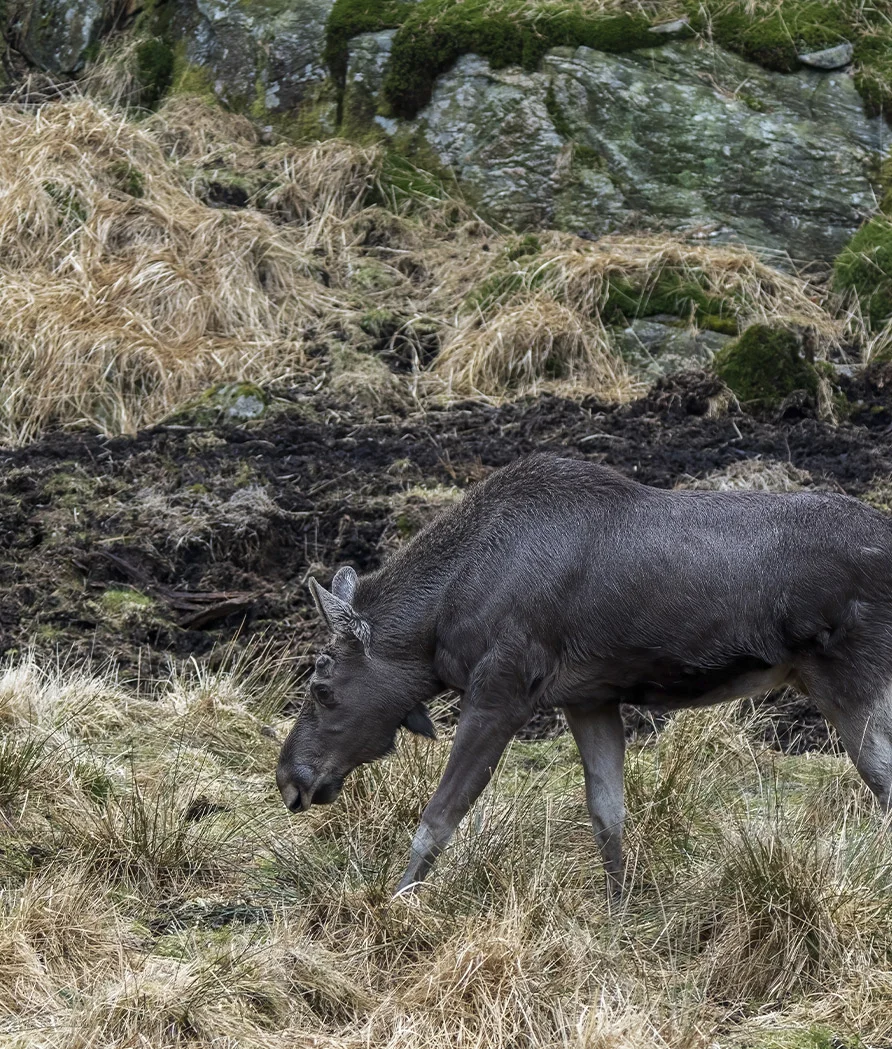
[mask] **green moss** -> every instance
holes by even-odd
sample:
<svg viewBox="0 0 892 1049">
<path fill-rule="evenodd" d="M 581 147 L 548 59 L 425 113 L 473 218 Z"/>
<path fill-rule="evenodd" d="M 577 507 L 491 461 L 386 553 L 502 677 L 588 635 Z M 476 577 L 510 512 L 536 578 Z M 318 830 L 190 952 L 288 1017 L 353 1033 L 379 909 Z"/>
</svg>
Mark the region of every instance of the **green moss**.
<svg viewBox="0 0 892 1049">
<path fill-rule="evenodd" d="M 855 85 L 861 95 L 870 114 L 892 116 L 892 30 L 887 28 L 866 35 L 856 42 L 854 55 L 855 65 Z"/>
<path fill-rule="evenodd" d="M 189 62 L 186 57 L 185 42 L 179 41 L 174 49 L 170 91 L 174 94 L 183 95 L 194 95 L 213 103 L 217 102 L 210 73 L 205 69 Z"/>
<path fill-rule="evenodd" d="M 767 108 L 764 102 L 755 96 L 739 90 L 736 97 L 745 104 L 749 108 L 755 112 L 765 112 Z"/>
<path fill-rule="evenodd" d="M 413 4 L 404 0 L 336 0 L 328 19 L 326 27 L 326 43 L 323 57 L 336 83 L 342 86 L 346 75 L 348 44 L 352 37 L 362 34 L 400 27 L 408 16 Z"/>
<path fill-rule="evenodd" d="M 428 204 L 432 201 L 445 201 L 461 199 L 462 195 L 457 184 L 454 173 L 444 168 L 428 149 L 415 140 L 402 144 L 405 154 L 394 149 L 388 150 L 384 155 L 378 178 L 369 196 L 368 202 L 401 212 L 415 204 Z"/>
<path fill-rule="evenodd" d="M 154 602 L 150 597 L 137 591 L 129 589 L 111 589 L 104 592 L 101 597 L 100 602 L 103 611 L 115 618 L 127 615 L 135 610 L 148 608 L 152 606 Z"/>
<path fill-rule="evenodd" d="M 410 118 L 429 102 L 434 81 L 464 53 L 475 53 L 489 60 L 494 68 L 516 65 L 535 70 L 546 51 L 555 46 L 585 46 L 607 52 L 621 52 L 662 43 L 650 31 L 650 19 L 640 14 L 595 15 L 579 5 L 526 4 L 513 0 L 467 0 L 459 4 L 448 0 L 423 0 L 414 6 L 397 32 L 382 89 L 393 115 Z"/>
<path fill-rule="evenodd" d="M 64 186 L 52 181 L 43 182 L 43 188 L 53 201 L 60 216 L 60 222 L 80 225 L 86 220 L 88 214 L 86 206 L 80 196 L 75 189 L 69 186 Z"/>
<path fill-rule="evenodd" d="M 150 37 L 139 44 L 136 50 L 136 58 L 137 72 L 141 87 L 141 101 L 144 106 L 151 107 L 157 104 L 170 88 L 174 78 L 175 58 L 174 51 L 166 41 L 157 37 Z"/>
<path fill-rule="evenodd" d="M 609 283 L 608 296 L 602 314 L 608 324 L 619 324 L 632 318 L 660 314 L 668 314 L 696 321 L 703 328 L 729 334 L 736 334 L 738 304 L 733 300 L 708 292 L 692 278 L 671 272 L 663 272 L 653 284 L 642 286 L 622 278 L 612 278 Z"/>
<path fill-rule="evenodd" d="M 512 241 L 507 250 L 506 255 L 509 260 L 513 261 L 526 256 L 533 256 L 538 254 L 541 250 L 541 243 L 538 236 L 532 233 L 528 233 Z"/>
<path fill-rule="evenodd" d="M 525 279 L 525 274 L 519 270 L 494 273 L 483 281 L 472 291 L 467 300 L 467 306 L 485 311 L 500 302 L 519 292 L 525 287 L 534 286 L 537 282 L 534 278 L 532 282 Z"/>
<path fill-rule="evenodd" d="M 135 198 L 142 198 L 145 193 L 145 176 L 131 164 L 124 160 L 118 160 L 109 165 L 108 172 L 116 187 L 121 191 Z"/>
<path fill-rule="evenodd" d="M 718 352 L 713 363 L 713 370 L 731 390 L 742 404 L 755 407 L 768 408 L 778 406 L 789 394 L 800 390 L 815 398 L 818 392 L 819 374 L 815 366 L 801 355 L 798 340 L 792 332 L 763 325 L 752 325 L 736 340 Z"/>
<path fill-rule="evenodd" d="M 365 33 L 397 28 L 382 92 L 390 115 L 412 117 L 429 101 L 434 81 L 464 53 L 475 53 L 487 58 L 495 68 L 516 64 L 528 69 L 536 68 L 545 52 L 554 46 L 584 46 L 611 53 L 659 46 L 671 38 L 650 33 L 651 20 L 641 13 L 598 13 L 577 0 L 426 0 L 416 4 L 399 0 L 336 0 L 328 21 L 325 57 L 335 82 L 343 89 L 350 37 Z M 855 82 L 871 112 L 892 113 L 892 31 L 877 12 L 853 0 L 830 4 L 820 0 L 766 0 L 755 7 L 743 0 L 681 0 L 680 9 L 688 12 L 692 31 L 712 37 L 717 43 L 766 68 L 787 73 L 799 68 L 798 54 L 806 50 L 819 50 L 849 40 L 855 45 Z M 557 133 L 572 139 L 572 131 L 558 113 L 551 112 Z M 764 102 L 743 92 L 739 97 L 756 112 L 764 111 Z"/>
<path fill-rule="evenodd" d="M 862 226 L 836 260 L 834 266 L 834 277 L 837 290 L 856 294 L 864 317 L 873 328 L 880 328 L 892 314 L 892 221 L 884 216 L 878 216 Z"/>
<path fill-rule="evenodd" d="M 359 323 L 360 329 L 367 335 L 376 340 L 389 340 L 399 329 L 403 324 L 405 319 L 391 310 L 384 308 L 370 310 L 361 316 Z"/>
<path fill-rule="evenodd" d="M 601 169 L 605 167 L 605 162 L 601 155 L 594 149 L 584 144 L 574 142 L 572 159 L 573 163 L 589 169 Z"/>
<path fill-rule="evenodd" d="M 699 313 L 696 318 L 698 324 L 701 329 L 707 330 L 726 335 L 737 335 L 739 330 L 739 325 L 736 317 L 707 313 Z"/>
<path fill-rule="evenodd" d="M 555 96 L 553 82 L 549 82 L 545 97 L 545 106 L 555 130 L 560 136 L 566 139 L 573 139 L 574 131 Z"/>
<path fill-rule="evenodd" d="M 717 43 L 766 68 L 781 72 L 791 72 L 799 67 L 798 54 L 806 50 L 817 50 L 833 46 L 853 37 L 854 31 L 851 17 L 846 17 L 845 4 L 827 3 L 823 0 L 785 0 L 780 4 L 773 3 L 754 13 L 743 3 L 730 4 L 725 0 L 697 0 L 697 4 L 691 3 L 692 25 L 700 32 L 710 32 Z"/>
</svg>

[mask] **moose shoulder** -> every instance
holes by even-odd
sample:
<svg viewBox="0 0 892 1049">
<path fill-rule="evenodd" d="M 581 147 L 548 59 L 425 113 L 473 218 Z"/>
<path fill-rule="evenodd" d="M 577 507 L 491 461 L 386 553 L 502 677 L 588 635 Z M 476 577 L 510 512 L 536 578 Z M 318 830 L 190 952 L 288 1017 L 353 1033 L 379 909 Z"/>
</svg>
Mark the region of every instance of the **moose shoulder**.
<svg viewBox="0 0 892 1049">
<path fill-rule="evenodd" d="M 563 708 L 582 757 L 590 814 L 609 880 L 615 890 L 622 882 L 623 767 L 624 739 L 619 704 L 690 706 L 717 703 L 790 683 L 809 695 L 837 730 L 857 769 L 885 808 L 892 788 L 892 527 L 886 516 L 848 497 L 816 492 L 785 494 L 657 490 L 587 462 L 536 454 L 490 475 L 377 571 L 360 579 L 349 567 L 336 573 L 330 592 L 311 579 L 313 595 L 336 640 L 317 660 L 308 701 L 282 749 L 277 777 L 283 800 L 293 812 L 335 799 L 348 772 L 389 752 L 400 727 L 433 736 L 425 702 L 447 687 L 461 692 L 461 712 L 448 765 L 416 832 L 401 890 L 421 881 L 487 782 L 511 736 L 523 725 L 542 696 Z"/>
</svg>

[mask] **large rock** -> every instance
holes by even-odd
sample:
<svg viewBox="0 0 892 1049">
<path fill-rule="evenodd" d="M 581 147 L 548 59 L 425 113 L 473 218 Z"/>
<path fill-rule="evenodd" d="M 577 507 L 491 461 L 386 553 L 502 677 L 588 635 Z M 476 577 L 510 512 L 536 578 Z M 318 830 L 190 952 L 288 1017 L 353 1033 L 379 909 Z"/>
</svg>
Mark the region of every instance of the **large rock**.
<svg viewBox="0 0 892 1049">
<path fill-rule="evenodd" d="M 343 122 L 346 129 L 361 128 L 373 122 L 380 124 L 385 130 L 392 131 L 396 129 L 396 122 L 382 118 L 377 113 L 380 92 L 387 63 L 390 56 L 395 30 L 385 30 L 380 32 L 359 35 L 350 40 L 342 103 Z"/>
<path fill-rule="evenodd" d="M 875 204 L 870 174 L 884 143 L 881 120 L 868 119 L 849 75 L 808 69 L 786 75 L 769 72 L 724 51 L 678 41 L 661 48 L 616 55 L 586 49 L 555 49 L 546 56 L 541 71 L 493 70 L 479 56 L 464 56 L 438 83 L 431 102 L 414 123 L 416 132 L 495 215 L 515 225 L 548 224 L 600 234 L 631 226 L 693 231 L 717 241 L 740 241 L 808 260 L 834 257 Z"/>
<path fill-rule="evenodd" d="M 617 347 L 623 357 L 640 376 L 651 381 L 686 370 L 709 367 L 718 351 L 733 341 L 732 337 L 708 330 L 696 330 L 680 322 L 677 317 L 659 316 L 635 319 L 629 326 L 615 333 Z"/>
<path fill-rule="evenodd" d="M 32 65 L 45 72 L 64 75 L 72 75 L 83 69 L 88 49 L 97 38 L 110 13 L 111 4 L 96 0 L 13 0 L 6 8 L 6 36 L 12 44 Z M 0 16 L 4 6 L 0 3 Z"/>
<path fill-rule="evenodd" d="M 285 3 L 272 3 L 261 0 L 195 0 L 178 15 L 177 32 L 184 36 L 186 61 L 207 69 L 216 94 L 224 101 L 240 108 L 249 105 L 257 112 L 283 113 L 293 110 L 310 97 L 327 75 L 322 56 L 325 44 L 325 24 L 335 0 L 289 0 Z"/>
</svg>

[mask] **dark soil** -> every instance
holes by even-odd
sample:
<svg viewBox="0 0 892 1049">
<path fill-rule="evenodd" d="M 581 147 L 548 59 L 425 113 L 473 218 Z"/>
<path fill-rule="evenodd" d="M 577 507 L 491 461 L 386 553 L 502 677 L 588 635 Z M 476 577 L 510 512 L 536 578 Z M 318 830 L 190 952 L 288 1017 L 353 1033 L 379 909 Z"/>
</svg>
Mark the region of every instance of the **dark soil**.
<svg viewBox="0 0 892 1049">
<path fill-rule="evenodd" d="M 658 385 L 643 400 L 621 407 L 545 397 L 495 407 L 469 403 L 421 414 L 375 418 L 304 389 L 276 390 L 273 415 L 245 426 L 159 426 L 129 438 L 108 439 L 88 433 L 54 434 L 27 448 L 0 452 L 0 579 L 5 597 L 0 612 L 0 652 L 9 654 L 33 647 L 115 661 L 148 679 L 172 657 L 216 658 L 226 642 L 241 644 L 263 632 L 288 645 L 303 666 L 324 636 L 308 604 L 305 580 L 311 570 L 324 575 L 338 565 L 351 562 L 359 571 L 370 569 L 434 512 L 423 497 L 405 495 L 414 486 L 467 485 L 523 454 L 546 448 L 607 463 L 648 484 L 667 487 L 753 457 L 786 461 L 808 472 L 822 486 L 858 495 L 892 478 L 892 403 L 882 374 L 863 379 L 848 392 L 860 402 L 849 421 L 836 427 L 788 410 L 783 418 L 757 418 L 738 412 L 713 418 L 706 414 L 715 379 L 695 374 Z M 785 709 L 777 722 L 779 742 L 787 748 L 823 742 L 827 733 L 817 715 L 801 702 Z M 129 589 L 145 596 L 130 602 Z"/>
</svg>

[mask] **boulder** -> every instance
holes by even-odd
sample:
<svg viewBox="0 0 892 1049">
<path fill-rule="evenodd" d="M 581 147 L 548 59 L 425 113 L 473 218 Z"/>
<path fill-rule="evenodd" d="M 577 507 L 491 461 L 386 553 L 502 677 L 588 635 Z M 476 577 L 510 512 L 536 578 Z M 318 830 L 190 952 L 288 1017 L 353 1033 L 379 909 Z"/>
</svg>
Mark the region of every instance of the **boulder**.
<svg viewBox="0 0 892 1049">
<path fill-rule="evenodd" d="M 237 108 L 250 108 L 256 115 L 284 113 L 294 110 L 312 95 L 328 75 L 323 59 L 326 21 L 335 0 L 290 0 L 286 3 L 270 3 L 263 0 L 193 0 L 178 10 L 174 33 L 183 42 L 185 60 L 207 71 L 215 93 L 222 101 Z"/>
<path fill-rule="evenodd" d="M 706 368 L 711 364 L 716 353 L 732 341 L 734 337 L 707 330 L 697 330 L 680 321 L 677 317 L 659 315 L 633 320 L 630 325 L 616 332 L 616 344 L 623 358 L 643 379 L 654 380 L 686 370 Z"/>
<path fill-rule="evenodd" d="M 612 55 L 584 48 L 551 50 L 537 73 L 511 69 L 495 71 L 480 57 L 465 55 L 438 81 L 430 105 L 420 113 L 413 126 L 442 163 L 450 166 L 490 213 L 514 225 L 553 225 L 600 235 L 627 227 L 644 227 L 694 233 L 717 242 L 739 242 L 806 260 L 834 258 L 875 203 L 871 174 L 882 149 L 884 130 L 880 118 L 868 118 L 850 76 L 805 69 L 793 74 L 772 73 L 718 48 L 678 40 L 659 48 Z"/>
<path fill-rule="evenodd" d="M 89 48 L 97 39 L 103 26 L 110 18 L 112 5 L 101 0 L 13 0 L 6 9 L 7 37 L 16 49 L 34 66 L 44 72 L 66 76 L 74 75 L 83 68 Z"/>
<path fill-rule="evenodd" d="M 798 55 L 798 60 L 806 65 L 817 69 L 828 70 L 838 69 L 847 66 L 853 61 L 854 53 L 854 46 L 848 42 L 843 42 L 833 47 Z"/>
</svg>

